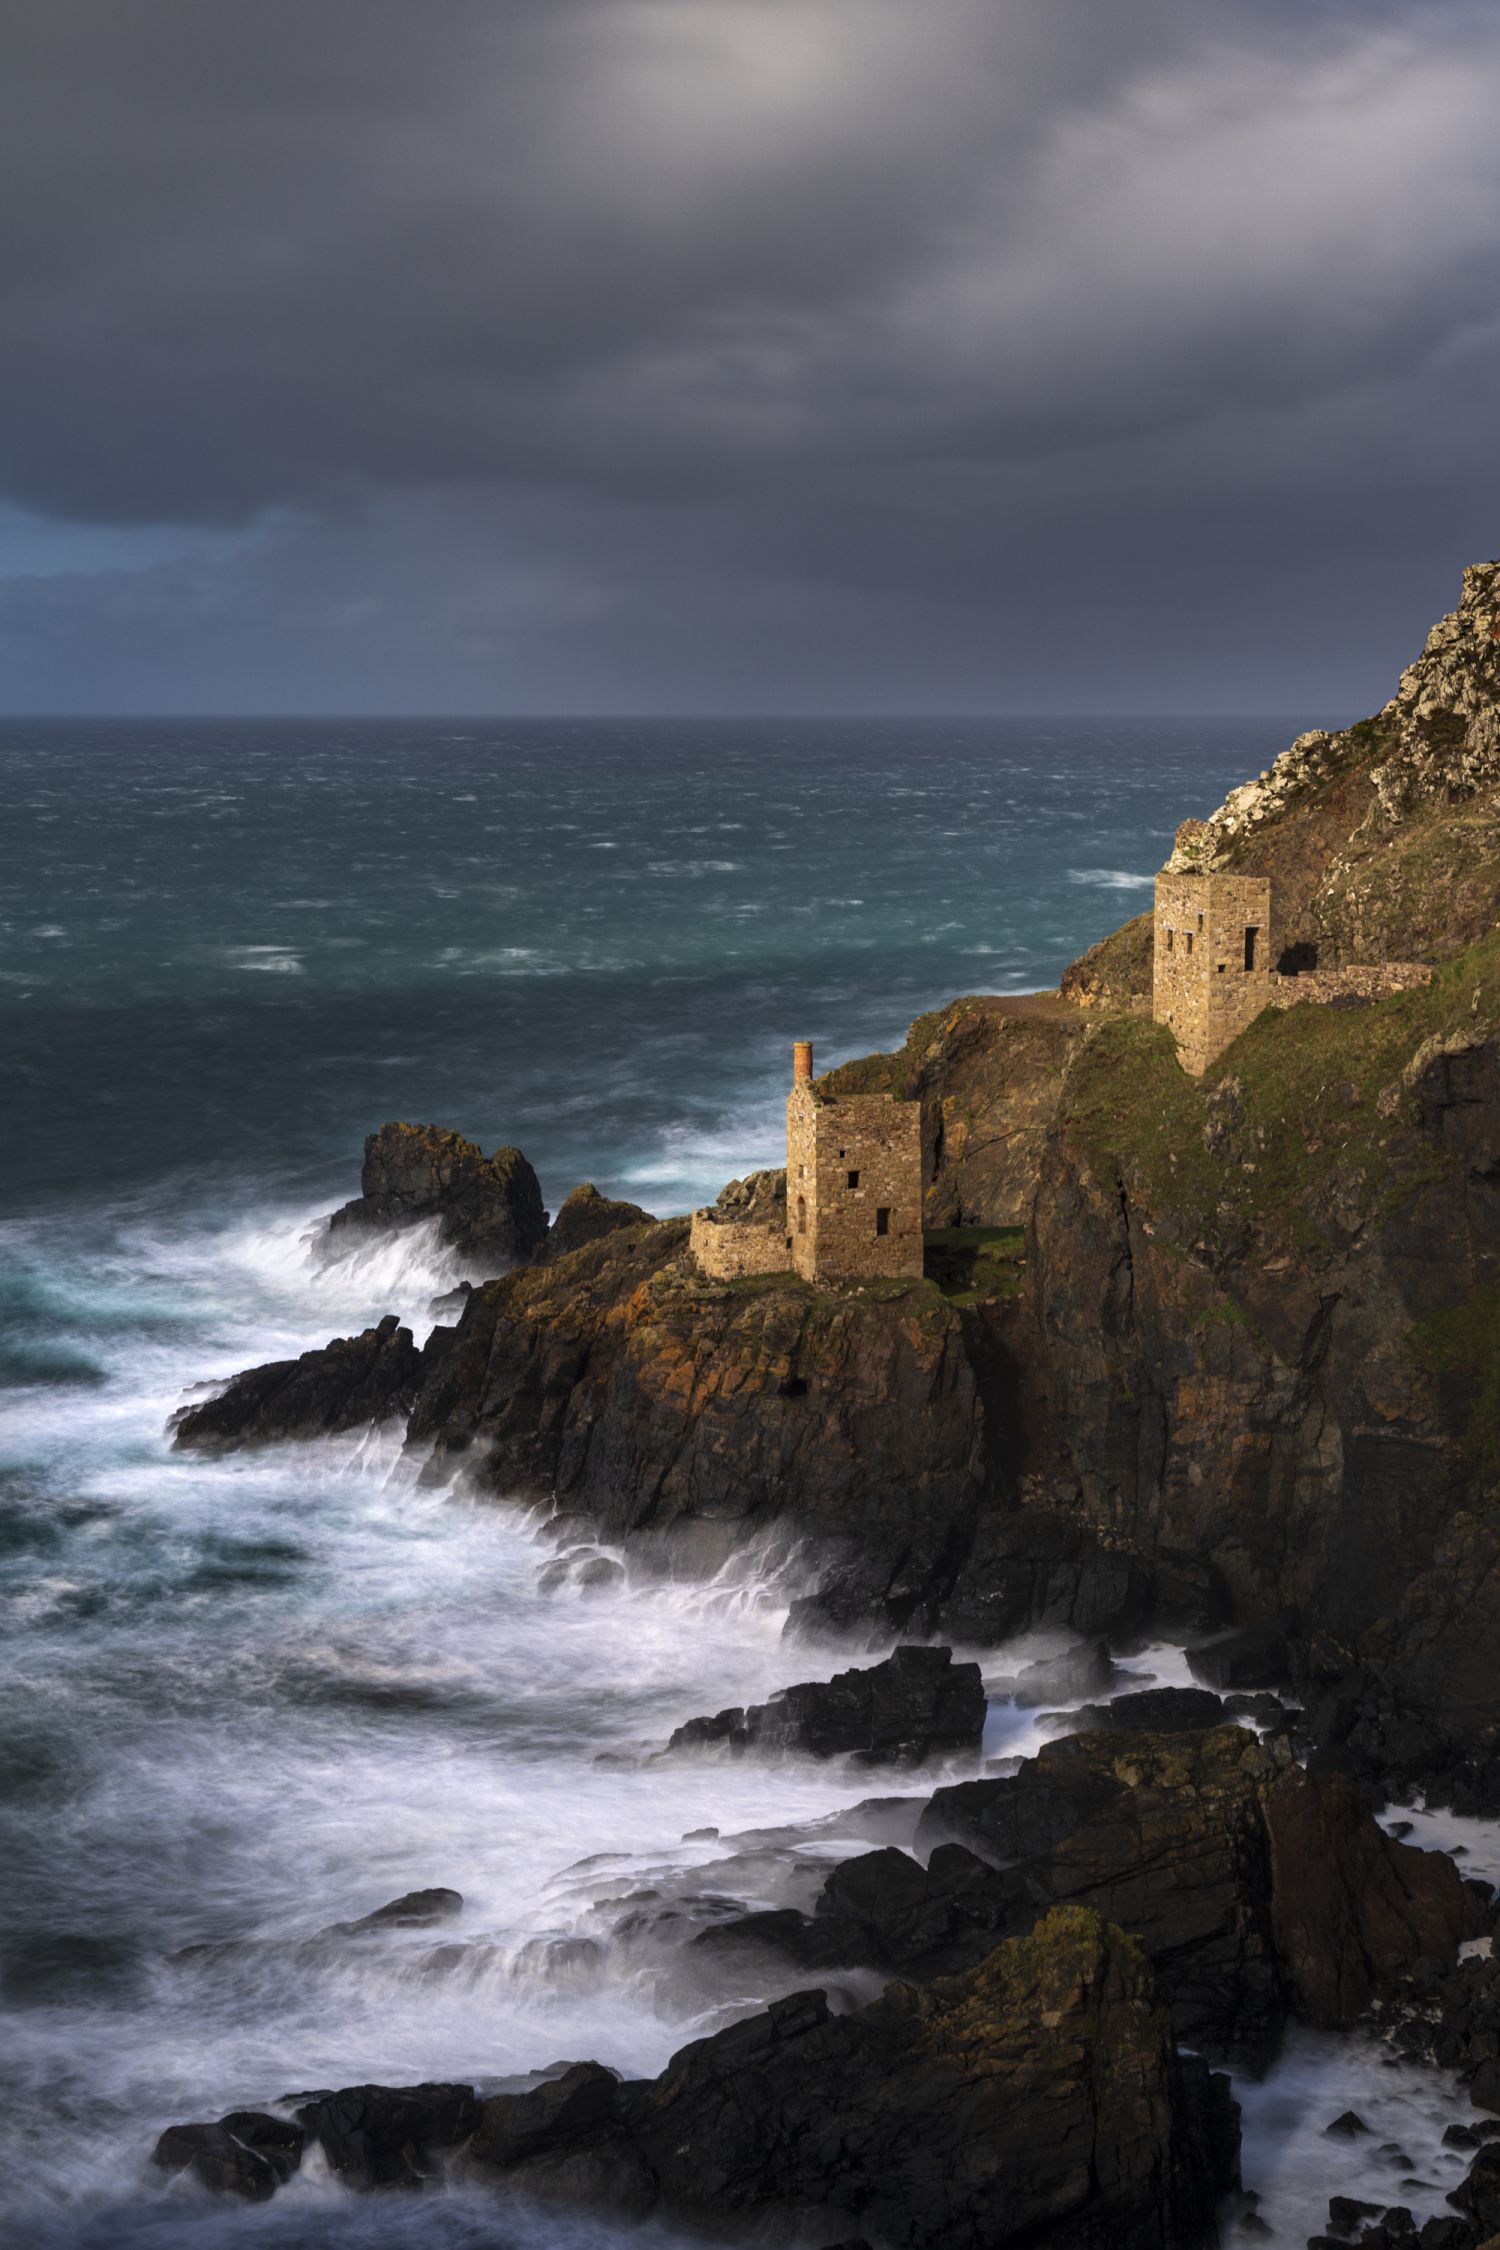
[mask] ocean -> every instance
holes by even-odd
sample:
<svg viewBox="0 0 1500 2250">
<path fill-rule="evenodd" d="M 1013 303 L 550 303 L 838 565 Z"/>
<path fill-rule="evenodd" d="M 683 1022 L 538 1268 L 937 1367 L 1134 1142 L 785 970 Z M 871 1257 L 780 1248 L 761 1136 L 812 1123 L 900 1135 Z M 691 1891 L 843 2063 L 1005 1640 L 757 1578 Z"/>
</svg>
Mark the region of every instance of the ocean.
<svg viewBox="0 0 1500 2250">
<path fill-rule="evenodd" d="M 712 1583 L 546 1596 L 534 1520 L 523 1510 L 422 1487 L 388 1435 L 205 1463 L 171 1455 L 164 1425 L 192 1386 L 398 1311 L 421 1331 L 455 1270 L 426 1232 L 319 1257 L 317 1217 L 357 1191 L 362 1136 L 388 1117 L 437 1122 L 527 1151 L 553 1208 L 578 1180 L 672 1213 L 776 1155 L 792 1038 L 812 1037 L 820 1065 L 900 1041 L 912 1016 L 960 993 L 1045 987 L 1075 953 L 1145 905 L 1173 829 L 1284 748 L 1292 722 L 5 724 L 0 730 L 0 1048 L 5 1060 L 0 1206 L 0 1999 L 0 2202 L 15 2241 L 54 2250 L 245 2244 L 593 2246 L 643 2238 L 588 2221 L 510 2211 L 459 2185 L 415 2199 L 353 2199 L 312 2165 L 267 2207 L 221 2207 L 145 2163 L 161 2128 L 314 2086 L 458 2076 L 488 2087 L 565 2057 L 648 2071 L 723 2015 L 682 1988 L 639 1898 L 797 1899 L 809 1866 L 864 1846 L 847 1821 L 871 1780 L 812 1765 L 635 1764 L 681 1720 L 807 1675 L 810 1657 L 781 1640 L 789 1589 L 747 1553 Z M 1325 2096 L 1367 2108 L 1441 2176 L 1442 2087 L 1431 2077 L 1307 2041 L 1248 2102 L 1265 2205 L 1314 2225 L 1347 2157 L 1314 2136 Z M 460 1923 L 352 1947 L 308 1945 L 317 1931 L 433 1883 L 465 1894 Z M 1035 1718 L 997 1704 L 990 1748 L 1031 1747 Z M 1176 1678 L 1181 1656 L 1163 1649 L 1138 1661 Z"/>
</svg>

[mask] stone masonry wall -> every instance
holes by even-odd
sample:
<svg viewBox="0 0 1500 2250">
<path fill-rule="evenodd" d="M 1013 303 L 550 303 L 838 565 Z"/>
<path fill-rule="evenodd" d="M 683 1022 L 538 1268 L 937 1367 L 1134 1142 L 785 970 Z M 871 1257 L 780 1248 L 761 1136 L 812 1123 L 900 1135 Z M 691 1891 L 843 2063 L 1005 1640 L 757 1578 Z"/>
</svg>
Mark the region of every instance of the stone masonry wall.
<svg viewBox="0 0 1500 2250">
<path fill-rule="evenodd" d="M 1162 873 L 1157 879 L 1153 955 L 1153 1015 L 1174 1030 L 1183 1068 L 1197 1075 L 1273 1000 L 1275 984 L 1270 884 L 1265 878 L 1189 873 Z"/>
<path fill-rule="evenodd" d="M 702 1271 L 712 1278 L 730 1280 L 763 1273 L 791 1270 L 792 1262 L 790 1243 L 784 1227 L 719 1219 L 710 1208 L 692 1213 L 689 1246 Z"/>
<path fill-rule="evenodd" d="M 795 1084 L 788 1103 L 788 1213 L 794 1266 L 805 1280 L 920 1277 L 923 1270 L 921 1104 L 897 1101 L 888 1095 L 827 1097 L 805 1081 Z"/>
<path fill-rule="evenodd" d="M 1324 1004 L 1342 998 L 1372 1000 L 1429 984 L 1434 973 L 1430 963 L 1385 963 L 1321 971 L 1305 971 L 1292 975 L 1275 975 L 1272 1004 L 1283 1009 L 1307 1002 Z"/>
</svg>

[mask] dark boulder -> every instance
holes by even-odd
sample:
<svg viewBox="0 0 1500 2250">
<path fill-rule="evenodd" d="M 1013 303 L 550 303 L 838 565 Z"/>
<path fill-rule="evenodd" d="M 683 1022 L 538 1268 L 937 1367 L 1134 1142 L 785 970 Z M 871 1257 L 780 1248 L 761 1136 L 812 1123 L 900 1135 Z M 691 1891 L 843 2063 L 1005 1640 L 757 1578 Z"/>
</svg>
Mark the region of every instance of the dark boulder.
<svg viewBox="0 0 1500 2250">
<path fill-rule="evenodd" d="M 1071 1731 L 1145 1732 L 1163 1734 L 1190 1732 L 1225 1724 L 1226 1704 L 1218 1695 L 1201 1688 L 1160 1687 L 1129 1692 L 1105 1703 L 1082 1706 L 1072 1714 Z"/>
<path fill-rule="evenodd" d="M 963 1782 L 936 1791 L 919 1829 L 918 1842 L 961 1842 L 1000 1872 L 1010 1898 L 997 1900 L 1010 1914 L 1064 1901 L 1090 1905 L 1136 1936 L 1157 1966 L 1182 2035 L 1212 2051 L 1262 2067 L 1273 2057 L 1288 2010 L 1327 2027 L 1350 2024 L 1379 1992 L 1392 1992 L 1425 1953 L 1452 1961 L 1459 1941 L 1477 1932 L 1482 1911 L 1444 1855 L 1417 1851 L 1388 1839 L 1349 1785 L 1334 1777 L 1313 1779 L 1238 1728 L 1169 1736 L 1078 1735 L 1053 1742 L 1011 1778 Z"/>
<path fill-rule="evenodd" d="M 1195 1679 L 1218 1691 L 1268 1689 L 1281 1685 L 1287 1677 L 1290 1656 L 1284 1636 L 1276 1631 L 1239 1631 L 1188 1652 L 1188 1666 Z"/>
<path fill-rule="evenodd" d="M 729 1710 L 685 1723 L 670 1737 L 669 1752 L 724 1745 L 733 1751 L 794 1752 L 823 1757 L 848 1755 L 873 1763 L 911 1764 L 947 1752 L 978 1749 L 987 1710 L 980 1668 L 975 1663 L 953 1664 L 948 1647 L 902 1646 L 880 1664 L 839 1673 L 827 1683 L 801 1682 L 782 1690 L 766 1704 Z"/>
<path fill-rule="evenodd" d="M 814 2208 L 835 2228 L 844 2217 L 893 2249 L 992 2250 L 1045 2238 L 1051 2250 L 1184 2250 L 1213 2241 L 1215 2198 L 1234 2178 L 1238 2129 L 1224 2092 L 1200 2063 L 1178 2057 L 1144 1957 L 1093 1914 L 1060 1911 L 965 1975 L 920 1988 L 895 1984 L 866 2008 L 835 2016 L 821 1993 L 799 1993 L 678 2053 L 658 2080 L 610 2087 L 605 2072 L 576 2080 L 580 2112 L 516 2119 L 513 2096 L 486 2105 L 473 2155 L 526 2192 L 565 2193 L 713 2227 L 790 2226 Z"/>
<path fill-rule="evenodd" d="M 551 1263 L 608 1234 L 629 1227 L 656 1225 L 653 1215 L 630 1202 L 605 1198 L 592 1183 L 583 1183 L 571 1192 L 554 1218 L 539 1256 L 543 1262 Z"/>
<path fill-rule="evenodd" d="M 427 2083 L 407 2088 L 361 2085 L 315 2095 L 296 2110 L 297 2121 L 322 2147 L 331 2170 L 348 2186 L 363 2190 L 417 2187 L 434 2174 L 433 2152 L 454 2149 L 469 2139 L 479 2121 L 479 2105 L 470 2086 L 444 2083 Z"/>
<path fill-rule="evenodd" d="M 1359 1792 L 1339 1775 L 1311 1776 L 1293 1765 L 1259 1791 L 1271 1868 L 1271 1909 L 1276 1948 L 1301 2019 L 1331 2029 L 1349 2024 L 1376 1998 L 1390 1993 L 1425 1960 L 1452 1964 L 1459 1944 L 1487 1928 L 1487 1912 L 1447 1855 L 1395 1841 L 1380 1829 Z"/>
<path fill-rule="evenodd" d="M 377 1325 L 352 1338 L 341 1338 L 292 1360 L 265 1364 L 236 1375 L 215 1398 L 180 1409 L 171 1421 L 176 1449 L 216 1452 L 289 1440 L 316 1438 L 404 1417 L 412 1410 L 423 1366 L 410 1331 L 390 1314 Z"/>
<path fill-rule="evenodd" d="M 1056 1656 L 1027 1664 L 1018 1674 L 992 1682 L 990 1692 L 996 1700 L 1011 1700 L 1024 1708 L 1042 1708 L 1071 1703 L 1102 1693 L 1114 1684 L 1117 1673 L 1104 1640 L 1096 1639 Z"/>
<path fill-rule="evenodd" d="M 300 2126 L 261 2112 L 240 2111 L 230 2113 L 216 2123 L 193 2123 L 170 2127 L 161 2135 L 152 2154 L 153 2165 L 174 2174 L 190 2171 L 210 2192 L 236 2195 L 250 2201 L 265 2201 L 298 2168 L 306 2136 Z"/>
<path fill-rule="evenodd" d="M 389 1229 L 437 1218 L 441 1241 L 490 1274 L 537 1256 L 547 1236 L 547 1217 L 536 1175 L 520 1150 L 505 1145 L 486 1158 L 478 1145 L 447 1129 L 392 1121 L 366 1137 L 360 1197 L 333 1213 L 328 1224 L 333 1237 L 351 1230 Z"/>
<path fill-rule="evenodd" d="M 461 1914 L 464 1902 L 461 1894 L 448 1888 L 434 1887 L 405 1894 L 353 1921 L 333 1925 L 321 1935 L 345 1935 L 395 1928 L 421 1928 L 438 1926 L 454 1920 Z"/>
</svg>

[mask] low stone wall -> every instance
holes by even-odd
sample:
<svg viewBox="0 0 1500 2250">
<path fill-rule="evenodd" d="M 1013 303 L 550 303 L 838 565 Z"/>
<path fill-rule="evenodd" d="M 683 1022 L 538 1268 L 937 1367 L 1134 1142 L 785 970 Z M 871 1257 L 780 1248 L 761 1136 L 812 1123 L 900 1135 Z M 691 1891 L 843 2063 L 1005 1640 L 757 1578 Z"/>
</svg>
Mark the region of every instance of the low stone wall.
<svg viewBox="0 0 1500 2250">
<path fill-rule="evenodd" d="M 1431 965 L 1423 963 L 1387 963 L 1370 965 L 1354 965 L 1340 969 L 1304 971 L 1296 974 L 1277 974 L 1272 978 L 1273 1005 L 1284 1008 L 1307 1002 L 1324 1004 L 1343 997 L 1369 1001 L 1428 984 L 1434 973 Z"/>
<path fill-rule="evenodd" d="M 785 1227 L 753 1223 L 726 1222 L 710 1207 L 691 1214 L 689 1247 L 702 1272 L 712 1278 L 728 1280 L 757 1274 L 791 1270 L 792 1259 Z"/>
</svg>

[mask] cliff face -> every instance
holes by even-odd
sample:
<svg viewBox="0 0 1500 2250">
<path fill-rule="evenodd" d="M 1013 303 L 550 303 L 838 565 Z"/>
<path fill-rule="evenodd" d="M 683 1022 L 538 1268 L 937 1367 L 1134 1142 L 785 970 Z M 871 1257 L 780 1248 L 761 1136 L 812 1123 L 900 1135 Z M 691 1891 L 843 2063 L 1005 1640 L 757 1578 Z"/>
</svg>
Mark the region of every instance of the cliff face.
<svg viewBox="0 0 1500 2250">
<path fill-rule="evenodd" d="M 1327 968 L 1381 960 L 1448 959 L 1492 928 L 1500 899 L 1500 562 L 1465 570 L 1459 605 L 1432 628 L 1424 648 L 1380 713 L 1343 731 L 1305 733 L 1262 775 L 1234 790 L 1205 823 L 1188 823 L 1168 866 L 1266 875 L 1273 884 L 1278 942 L 1300 965 Z M 1150 990 L 1150 924 L 1142 917 L 1082 958 L 1064 975 L 1063 990 L 1078 1000 L 1112 1003 Z"/>
<path fill-rule="evenodd" d="M 1382 1762 L 1422 1773 L 1456 1755 L 1491 1795 L 1500 1785 L 1500 1691 L 1493 1659 L 1500 1619 L 1500 1374 L 1500 938 L 1492 936 L 1443 968 L 1432 986 L 1366 1007 L 1265 1015 L 1201 1082 L 1186 1077 L 1161 1026 L 1120 1017 L 1101 1024 L 1071 1071 L 1045 1161 L 1029 1236 L 1028 1344 L 1054 1414 L 1057 1448 L 1035 1487 L 1106 1537 L 1198 1554 L 1219 1573 L 1238 1615 L 1288 1619 L 1317 1681 L 1363 1673 L 1363 1701 L 1390 1705 L 1385 1722 L 1365 1716 L 1365 1747 Z"/>
<path fill-rule="evenodd" d="M 1056 1110 L 1066 1067 L 1087 1025 L 1076 1009 L 1045 996 L 1029 995 L 1016 998 L 968 997 L 914 1021 L 904 1047 L 891 1054 L 867 1056 L 826 1074 L 819 1083 L 835 1095 L 882 1092 L 923 1103 L 924 1224 L 929 1228 L 1021 1225 L 1030 1207 L 1043 1145 Z"/>
</svg>

